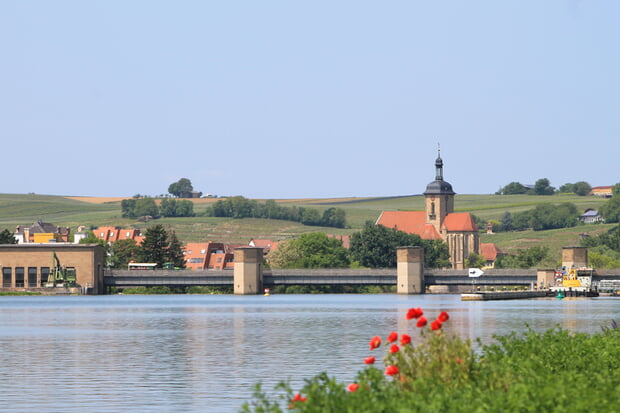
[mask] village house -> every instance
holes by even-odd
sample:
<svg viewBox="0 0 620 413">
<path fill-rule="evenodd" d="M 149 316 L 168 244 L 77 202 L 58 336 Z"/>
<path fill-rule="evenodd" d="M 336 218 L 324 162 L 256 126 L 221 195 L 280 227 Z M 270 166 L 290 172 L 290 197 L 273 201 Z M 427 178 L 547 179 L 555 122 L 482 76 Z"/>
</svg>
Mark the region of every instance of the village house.
<svg viewBox="0 0 620 413">
<path fill-rule="evenodd" d="M 69 242 L 70 232 L 70 228 L 66 227 L 60 227 L 50 223 L 46 223 L 39 220 L 30 227 L 21 226 L 17 226 L 13 237 L 16 239 L 18 244 L 37 243 L 64 242 L 65 243 Z"/>
<path fill-rule="evenodd" d="M 587 208 L 584 213 L 580 215 L 579 220 L 585 224 L 589 224 L 601 222 L 604 222 L 605 220 L 601 214 L 596 210 L 591 208 Z"/>
<path fill-rule="evenodd" d="M 140 244 L 144 238 L 142 234 L 141 230 L 133 228 L 129 229 L 123 229 L 119 227 L 107 226 L 102 226 L 104 227 L 99 227 L 93 230 L 94 236 L 108 243 L 109 244 L 113 244 L 114 242 L 119 240 L 130 239 L 134 240 L 138 244 Z"/>
<path fill-rule="evenodd" d="M 211 242 L 205 242 L 203 243 L 187 243 L 184 248 L 184 254 L 187 269 L 194 270 L 205 270 L 210 269 L 215 270 L 234 269 L 234 249 L 238 246 L 227 245 L 223 243 Z"/>
</svg>

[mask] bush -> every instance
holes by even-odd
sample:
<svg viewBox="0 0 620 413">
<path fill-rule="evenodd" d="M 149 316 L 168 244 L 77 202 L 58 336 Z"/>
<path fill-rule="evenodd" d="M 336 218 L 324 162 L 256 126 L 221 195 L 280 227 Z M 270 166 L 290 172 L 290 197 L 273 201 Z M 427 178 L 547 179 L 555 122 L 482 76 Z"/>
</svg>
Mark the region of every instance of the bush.
<svg viewBox="0 0 620 413">
<path fill-rule="evenodd" d="M 443 325 L 450 317 L 444 311 L 429 324 L 420 308 L 408 310 L 407 319 L 414 320 L 420 335 L 417 341 L 408 335 L 391 332 L 385 339 L 375 335 L 369 342 L 371 353 L 385 343 L 386 350 L 382 368 L 375 367 L 375 356 L 370 356 L 364 361 L 368 366 L 359 372 L 354 383 L 341 383 L 324 372 L 308 380 L 298 393 L 283 381 L 277 386 L 275 395 L 267 395 L 257 383 L 252 402 L 243 405 L 241 412 L 282 412 L 286 409 L 296 412 L 442 412 L 450 411 L 507 412 L 561 412 L 617 411 L 620 395 L 616 390 L 620 384 L 620 336 L 615 324 L 597 334 L 571 333 L 558 327 L 539 334 L 529 328 L 523 335 L 511 334 L 496 338 L 496 344 L 482 345 L 479 352 L 474 351 L 469 341 L 444 332 Z"/>
</svg>

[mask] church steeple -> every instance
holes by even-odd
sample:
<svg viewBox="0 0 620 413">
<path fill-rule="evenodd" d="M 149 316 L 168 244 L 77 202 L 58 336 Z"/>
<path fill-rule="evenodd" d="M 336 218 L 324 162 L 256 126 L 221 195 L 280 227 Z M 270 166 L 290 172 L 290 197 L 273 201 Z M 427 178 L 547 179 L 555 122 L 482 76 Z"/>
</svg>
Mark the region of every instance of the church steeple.
<svg viewBox="0 0 620 413">
<path fill-rule="evenodd" d="M 440 154 L 440 148 L 438 144 L 438 155 L 435 161 L 436 176 L 434 181 L 428 184 L 424 193 L 426 200 L 426 221 L 434 226 L 438 233 L 441 233 L 441 229 L 444 218 L 450 213 L 454 212 L 454 197 L 455 193 L 452 188 L 451 184 L 443 180 L 443 161 Z"/>
</svg>

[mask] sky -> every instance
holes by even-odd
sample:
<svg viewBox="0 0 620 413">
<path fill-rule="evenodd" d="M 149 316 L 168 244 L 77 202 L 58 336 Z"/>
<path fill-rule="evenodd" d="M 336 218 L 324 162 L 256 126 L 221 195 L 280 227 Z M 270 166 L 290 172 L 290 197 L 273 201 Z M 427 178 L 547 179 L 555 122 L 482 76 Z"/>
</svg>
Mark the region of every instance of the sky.
<svg viewBox="0 0 620 413">
<path fill-rule="evenodd" d="M 445 178 L 458 194 L 492 194 L 513 180 L 527 185 L 546 177 L 554 187 L 585 180 L 594 187 L 619 183 L 620 135 L 620 2 L 615 0 L 363 1 L 294 1 L 18 0 L 0 1 L 0 130 L 4 176 L 0 183 L 0 193 L 111 197 L 166 194 L 171 183 L 188 177 L 196 190 L 208 194 L 263 199 L 398 196 L 420 194 L 435 177 L 434 163 L 440 143 Z"/>
</svg>

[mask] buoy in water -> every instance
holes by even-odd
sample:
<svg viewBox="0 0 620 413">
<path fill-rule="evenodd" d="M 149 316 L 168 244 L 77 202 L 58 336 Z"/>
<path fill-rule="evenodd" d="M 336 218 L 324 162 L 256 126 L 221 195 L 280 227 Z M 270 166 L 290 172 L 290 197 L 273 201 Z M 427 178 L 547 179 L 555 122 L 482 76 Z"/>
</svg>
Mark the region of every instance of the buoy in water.
<svg viewBox="0 0 620 413">
<path fill-rule="evenodd" d="M 270 290 L 269 288 L 265 288 L 264 291 L 264 296 L 269 296 L 270 294 Z"/>
<path fill-rule="evenodd" d="M 564 297 L 563 293 L 560 289 L 560 291 L 558 291 L 558 293 L 556 297 L 558 299 L 563 299 Z"/>
</svg>

